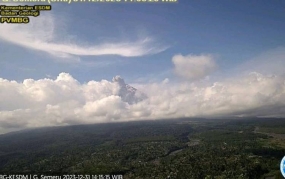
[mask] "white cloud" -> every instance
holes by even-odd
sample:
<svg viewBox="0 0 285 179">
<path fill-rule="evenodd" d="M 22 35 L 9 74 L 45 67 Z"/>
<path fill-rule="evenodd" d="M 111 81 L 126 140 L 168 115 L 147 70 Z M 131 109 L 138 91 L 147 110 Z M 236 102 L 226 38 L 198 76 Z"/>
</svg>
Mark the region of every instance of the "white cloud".
<svg viewBox="0 0 285 179">
<path fill-rule="evenodd" d="M 199 55 L 201 56 L 193 55 L 184 56 L 182 55 L 175 55 L 172 59 L 172 61 L 175 67 L 174 70 L 177 75 L 188 79 L 194 80 L 201 79 L 205 77 L 211 73 L 216 69 L 216 65 L 214 60 L 212 56 L 210 55 Z"/>
<path fill-rule="evenodd" d="M 46 52 L 58 58 L 63 59 L 71 59 L 72 62 L 76 62 L 80 61 L 78 56 L 82 56 L 117 55 L 126 57 L 145 56 L 143 55 L 155 54 L 166 50 L 166 47 L 158 46 L 152 39 L 148 37 L 144 38 L 134 41 L 126 41 L 113 43 L 91 44 L 86 43 L 88 42 L 75 41 L 73 37 L 66 32 L 63 27 L 63 21 L 59 17 L 55 17 L 49 13 L 48 15 L 42 14 L 36 18 L 32 18 L 28 24 L 1 24 L 0 33 L 0 40 L 6 41 L 20 46 L 35 50 Z"/>
<path fill-rule="evenodd" d="M 285 47 L 279 47 L 277 48 L 268 50 L 257 56 L 240 65 L 236 70 L 237 72 L 235 73 L 240 73 L 241 71 L 245 72 L 249 72 L 254 71 L 265 74 L 284 74 L 285 72 Z"/>
<path fill-rule="evenodd" d="M 128 102 L 128 99 L 124 99 L 124 95 L 136 98 L 132 91 L 126 91 L 122 87 L 122 79 L 117 76 L 113 82 L 105 80 L 99 81 L 90 81 L 84 84 L 80 83 L 70 75 L 66 73 L 62 73 L 55 79 L 41 79 L 39 80 L 27 79 L 22 82 L 18 82 L 0 79 L 0 132 L 6 132 L 31 127 L 96 123 L 100 122 L 123 121 L 143 119 L 171 118 L 186 117 L 210 117 L 233 116 L 264 116 L 285 117 L 285 78 L 281 76 L 268 76 L 257 73 L 251 73 L 245 76 L 225 81 L 218 82 L 208 85 L 203 85 L 186 82 L 178 84 L 163 81 L 159 83 L 143 84 L 136 86 L 142 91 L 146 93 L 148 97 L 143 100 L 133 100 L 133 103 Z M 123 92 L 127 93 L 122 95 Z"/>
</svg>

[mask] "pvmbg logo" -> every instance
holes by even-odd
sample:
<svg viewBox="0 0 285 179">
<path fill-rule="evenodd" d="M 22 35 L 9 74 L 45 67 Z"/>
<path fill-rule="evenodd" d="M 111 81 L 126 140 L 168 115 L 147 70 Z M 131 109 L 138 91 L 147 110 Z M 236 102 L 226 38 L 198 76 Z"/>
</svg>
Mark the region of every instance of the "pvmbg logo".
<svg viewBox="0 0 285 179">
<path fill-rule="evenodd" d="M 285 178 L 285 156 L 284 156 L 280 164 L 280 170 L 284 178 Z"/>
</svg>

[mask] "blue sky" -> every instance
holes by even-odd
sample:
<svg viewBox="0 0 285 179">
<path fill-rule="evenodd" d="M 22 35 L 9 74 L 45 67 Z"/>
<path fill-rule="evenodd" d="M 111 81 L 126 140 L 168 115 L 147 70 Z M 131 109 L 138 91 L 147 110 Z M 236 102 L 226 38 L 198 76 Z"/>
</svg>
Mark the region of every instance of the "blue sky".
<svg viewBox="0 0 285 179">
<path fill-rule="evenodd" d="M 173 76 L 171 70 L 173 66 L 171 59 L 176 54 L 186 55 L 191 54 L 213 54 L 217 56 L 216 61 L 219 67 L 219 73 L 229 71 L 263 52 L 283 46 L 285 42 L 285 36 L 284 32 L 285 26 L 285 2 L 260 0 L 250 1 L 245 0 L 235 1 L 222 0 L 212 1 L 195 1 L 181 0 L 177 3 L 75 3 L 71 4 L 59 3 L 52 3 L 53 10 L 49 12 L 44 12 L 37 18 L 31 17 L 31 21 L 45 19 L 44 15 L 51 14 L 61 22 L 54 21 L 55 31 L 63 36 L 59 38 L 65 38 L 79 45 L 104 43 L 109 42 L 134 41 L 139 39 L 150 38 L 155 41 L 147 45 L 149 46 L 154 44 L 169 48 L 156 54 L 148 54 L 136 57 L 124 57 L 117 55 L 87 56 L 79 56 L 81 63 L 67 63 L 68 59 L 63 62 L 52 57 L 48 53 L 26 48 L 0 39 L 0 50 L 1 56 L 0 77 L 12 80 L 20 81 L 27 78 L 39 79 L 49 75 L 54 78 L 61 72 L 67 72 L 83 83 L 90 80 L 110 79 L 116 75 L 122 75 L 127 81 L 134 82 L 139 79 L 151 80 L 155 75 L 158 80 Z"/>
<path fill-rule="evenodd" d="M 208 118 L 229 117 L 285 117 L 285 1 L 269 0 L 199 0 L 195 1 L 180 0 L 176 3 L 52 3 L 52 11 L 42 12 L 39 17 L 31 17 L 29 24 L 0 24 L 0 133 L 34 127 L 81 124 L 104 122 L 191 117 L 204 117 Z M 135 87 L 137 91 L 125 84 Z"/>
</svg>

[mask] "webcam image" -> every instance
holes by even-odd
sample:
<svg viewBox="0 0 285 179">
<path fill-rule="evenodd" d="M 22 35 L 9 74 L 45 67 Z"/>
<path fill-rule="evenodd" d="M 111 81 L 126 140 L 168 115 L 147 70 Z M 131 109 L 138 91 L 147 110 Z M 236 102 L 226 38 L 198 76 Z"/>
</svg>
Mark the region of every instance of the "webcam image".
<svg viewBox="0 0 285 179">
<path fill-rule="evenodd" d="M 0 0 L 0 179 L 281 179 L 285 177 L 285 0 L 83 0 Z"/>
</svg>

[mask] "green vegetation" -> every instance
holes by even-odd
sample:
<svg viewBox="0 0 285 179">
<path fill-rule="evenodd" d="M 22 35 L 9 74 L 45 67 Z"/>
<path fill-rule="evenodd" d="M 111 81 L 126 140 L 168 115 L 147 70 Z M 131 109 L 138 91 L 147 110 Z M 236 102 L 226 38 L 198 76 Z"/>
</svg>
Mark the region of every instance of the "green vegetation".
<svg viewBox="0 0 285 179">
<path fill-rule="evenodd" d="M 259 131 L 265 133 L 270 133 L 281 134 L 285 134 L 285 128 L 283 125 L 282 127 L 280 126 L 276 127 L 260 127 Z"/>
<path fill-rule="evenodd" d="M 119 123 L 46 128 L 0 135 L 0 174 L 14 174 L 115 174 L 123 174 L 125 179 L 132 178 L 155 178 L 159 179 L 172 178 L 206 178 L 217 179 L 240 178 L 282 178 L 279 169 L 280 161 L 285 154 L 284 137 L 282 132 L 285 128 L 285 120 L 281 119 L 214 120 L 196 119 L 182 119 L 178 120 L 172 120 Z"/>
</svg>

